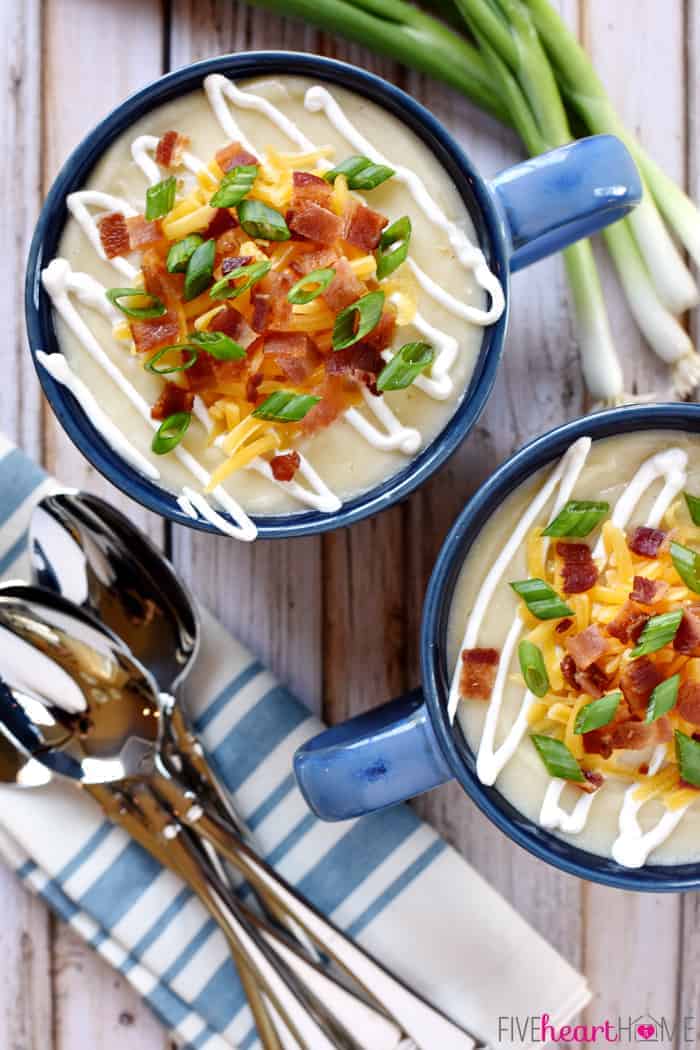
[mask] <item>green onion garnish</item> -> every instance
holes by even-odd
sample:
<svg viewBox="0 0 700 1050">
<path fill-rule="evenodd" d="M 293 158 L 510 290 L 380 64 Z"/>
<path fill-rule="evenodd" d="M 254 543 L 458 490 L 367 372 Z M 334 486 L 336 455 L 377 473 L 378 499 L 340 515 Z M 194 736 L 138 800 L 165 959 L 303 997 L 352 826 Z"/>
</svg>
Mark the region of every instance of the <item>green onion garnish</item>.
<svg viewBox="0 0 700 1050">
<path fill-rule="evenodd" d="M 547 620 L 573 615 L 573 611 L 546 582 L 538 578 L 528 579 L 530 580 L 510 582 L 510 586 L 524 601 L 529 611 L 538 619 Z"/>
<path fill-rule="evenodd" d="M 241 165 L 235 167 L 225 174 L 221 181 L 217 190 L 209 201 L 210 207 L 221 208 L 231 208 L 239 204 L 251 189 L 257 177 L 258 171 L 258 165 Z"/>
<path fill-rule="evenodd" d="M 594 501 L 570 500 L 541 534 L 548 537 L 568 537 L 585 538 L 599 524 L 609 511 L 609 503 L 602 501 Z"/>
<path fill-rule="evenodd" d="M 340 350 L 352 345 L 366 336 L 377 324 L 381 317 L 384 305 L 385 296 L 383 291 L 373 291 L 365 295 L 338 313 L 335 320 L 332 338 L 332 344 L 333 350 Z"/>
<path fill-rule="evenodd" d="M 700 553 L 676 542 L 671 542 L 670 550 L 673 566 L 687 587 L 695 593 L 700 594 Z"/>
<path fill-rule="evenodd" d="M 348 187 L 353 190 L 369 190 L 375 188 L 393 176 L 396 172 L 388 166 L 374 163 L 369 158 L 359 155 L 354 155 L 347 158 L 338 165 L 326 173 L 324 177 L 327 181 L 332 182 L 341 174 L 346 176 Z"/>
<path fill-rule="evenodd" d="M 176 186 L 175 176 L 171 176 L 148 188 L 146 192 L 146 199 L 145 218 L 150 221 L 163 217 L 171 211 L 175 202 Z"/>
<path fill-rule="evenodd" d="M 218 360 L 240 360 L 246 357 L 246 349 L 222 332 L 209 331 L 193 333 L 189 338 L 191 342 Z"/>
<path fill-rule="evenodd" d="M 176 447 L 184 436 L 190 424 L 192 416 L 190 412 L 178 412 L 165 419 L 161 424 L 154 436 L 151 447 L 153 452 L 158 455 L 166 454 Z"/>
<path fill-rule="evenodd" d="M 434 352 L 430 344 L 422 341 L 404 344 L 382 370 L 377 379 L 377 388 L 381 391 L 405 389 L 413 383 L 420 373 L 424 371 L 432 362 L 434 358 Z"/>
<path fill-rule="evenodd" d="M 535 696 L 542 697 L 547 693 L 550 683 L 541 649 L 530 641 L 522 639 L 518 648 L 518 655 L 521 671 L 527 687 Z"/>
<path fill-rule="evenodd" d="M 226 299 L 237 298 L 265 276 L 271 270 L 271 263 L 267 260 L 256 262 L 238 267 L 215 283 L 209 294 L 211 299 Z M 234 283 L 241 278 L 246 278 L 241 285 Z"/>
<path fill-rule="evenodd" d="M 162 316 L 167 312 L 164 304 L 161 299 L 148 293 L 142 289 L 132 288 L 113 288 L 106 290 L 106 295 L 109 301 L 127 316 L 136 319 L 148 319 Z M 150 306 L 130 307 L 125 305 L 119 300 L 139 297 L 144 297 L 150 301 Z"/>
<path fill-rule="evenodd" d="M 259 406 L 253 411 L 252 415 L 261 419 L 283 422 L 297 422 L 303 419 L 313 406 L 321 400 L 317 396 L 300 394 L 290 391 L 279 390 L 274 392 Z"/>
<path fill-rule="evenodd" d="M 615 691 L 591 702 L 580 708 L 575 719 L 574 734 L 585 734 L 609 724 L 613 720 L 623 695 L 620 691 Z"/>
<path fill-rule="evenodd" d="M 683 493 L 692 520 L 695 525 L 700 525 L 700 497 L 694 496 L 687 492 Z"/>
<path fill-rule="evenodd" d="M 578 763 L 570 750 L 563 742 L 551 737 L 536 734 L 532 734 L 531 739 L 542 761 L 550 775 L 556 778 L 577 782 L 583 782 L 585 778 Z"/>
<path fill-rule="evenodd" d="M 258 200 L 244 199 L 239 204 L 237 210 L 238 216 L 241 226 L 249 235 L 255 239 L 282 241 L 290 239 L 291 233 L 283 216 L 277 211 Z"/>
<path fill-rule="evenodd" d="M 194 252 L 203 242 L 203 238 L 198 234 L 190 234 L 182 240 L 173 244 L 168 253 L 166 264 L 168 271 L 172 273 L 177 272 L 185 272 L 190 259 Z"/>
<path fill-rule="evenodd" d="M 184 371 L 192 367 L 195 363 L 199 355 L 199 350 L 188 343 L 183 343 L 179 344 L 173 344 L 159 349 L 144 365 L 145 370 L 157 375 L 166 375 L 177 372 Z M 162 358 L 172 352 L 188 353 L 187 359 L 179 364 L 165 365 L 161 367 L 157 367 Z"/>
<path fill-rule="evenodd" d="M 634 658 L 656 652 L 674 640 L 683 615 L 683 609 L 673 611 L 651 617 L 647 622 L 640 636 L 637 646 L 632 650 L 630 655 Z"/>
<path fill-rule="evenodd" d="M 680 674 L 676 674 L 660 683 L 652 692 L 647 709 L 645 721 L 649 724 L 670 711 L 676 704 L 680 680 Z"/>
<path fill-rule="evenodd" d="M 334 268 L 329 267 L 314 270 L 304 276 L 293 285 L 287 294 L 288 301 L 295 305 L 304 305 L 314 300 L 326 290 L 332 281 L 336 272 Z"/>
<path fill-rule="evenodd" d="M 209 239 L 198 246 L 192 254 L 188 262 L 184 285 L 184 301 L 190 301 L 202 293 L 211 284 L 216 252 L 215 239 Z"/>
<path fill-rule="evenodd" d="M 383 231 L 376 253 L 376 280 L 381 280 L 387 277 L 403 263 L 407 257 L 412 228 L 409 216 L 403 216 L 388 227 Z"/>
<path fill-rule="evenodd" d="M 676 752 L 682 779 L 687 783 L 700 788 L 700 743 L 677 729 L 675 733 Z"/>
</svg>

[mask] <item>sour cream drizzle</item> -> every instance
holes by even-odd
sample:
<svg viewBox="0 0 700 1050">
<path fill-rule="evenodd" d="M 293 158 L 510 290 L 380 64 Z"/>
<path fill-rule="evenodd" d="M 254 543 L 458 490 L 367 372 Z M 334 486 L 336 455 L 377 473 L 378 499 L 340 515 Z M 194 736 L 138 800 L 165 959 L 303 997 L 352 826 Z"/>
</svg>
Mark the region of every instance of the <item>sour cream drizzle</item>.
<svg viewBox="0 0 700 1050">
<path fill-rule="evenodd" d="M 532 501 L 485 579 L 469 619 L 460 651 L 475 647 L 488 606 L 509 565 L 534 522 L 558 487 L 557 495 L 551 517 L 555 516 L 570 497 L 590 451 L 591 439 L 583 438 L 572 445 Z M 484 724 L 477 757 L 477 774 L 483 783 L 492 785 L 515 753 L 527 729 L 527 715 L 534 696 L 526 690 L 516 719 L 499 747 L 495 748 L 495 738 L 502 706 L 505 683 L 522 629 L 521 617 L 515 616 L 503 645 L 498 670 Z M 666 511 L 686 483 L 687 454 L 682 449 L 672 448 L 656 454 L 643 463 L 616 502 L 610 520 L 623 530 L 643 495 L 657 479 L 663 478 L 663 484 L 645 522 L 650 527 L 657 527 Z M 619 833 L 612 849 L 614 860 L 627 867 L 642 867 L 652 851 L 666 840 L 678 825 L 689 806 L 666 811 L 653 828 L 643 833 L 637 817 L 645 802 L 634 798 L 639 782 L 626 789 L 619 817 Z M 593 803 L 600 791 L 581 795 L 569 812 L 562 807 L 561 799 L 567 783 L 552 777 L 546 789 L 538 820 L 543 827 L 576 835 L 584 829 Z M 452 680 L 448 708 L 449 718 L 453 720 L 459 704 L 460 655 Z M 649 777 L 655 774 L 665 762 L 665 745 L 655 748 L 649 763 Z M 602 571 L 607 560 L 602 537 L 594 548 L 593 555 Z"/>
</svg>

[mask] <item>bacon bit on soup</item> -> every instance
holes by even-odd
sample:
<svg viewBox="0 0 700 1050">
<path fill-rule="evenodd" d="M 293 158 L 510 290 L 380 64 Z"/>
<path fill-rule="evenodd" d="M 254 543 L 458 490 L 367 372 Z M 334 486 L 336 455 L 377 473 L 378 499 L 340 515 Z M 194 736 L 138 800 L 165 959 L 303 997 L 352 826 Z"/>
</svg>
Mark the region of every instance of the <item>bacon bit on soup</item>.
<svg viewBox="0 0 700 1050">
<path fill-rule="evenodd" d="M 598 626 L 594 624 L 579 633 L 566 639 L 565 648 L 574 661 L 578 670 L 585 670 L 598 660 L 609 651 L 610 645 L 609 640 L 605 638 Z"/>
<path fill-rule="evenodd" d="M 302 200 L 298 205 L 287 212 L 286 221 L 290 230 L 298 236 L 325 245 L 332 245 L 342 236 L 343 226 L 340 216 L 310 200 Z"/>
<path fill-rule="evenodd" d="M 294 451 L 273 457 L 270 462 L 270 466 L 274 477 L 277 481 L 284 482 L 291 482 L 300 466 L 301 460 L 298 451 Z"/>
<path fill-rule="evenodd" d="M 239 227 L 237 219 L 233 212 L 229 209 L 225 208 L 218 208 L 208 227 L 202 233 L 203 240 L 213 239 L 218 240 L 222 235 L 231 230 Z M 217 242 L 217 251 L 219 246 Z"/>
<path fill-rule="evenodd" d="M 598 570 L 593 560 L 590 548 L 584 543 L 575 543 L 557 542 L 556 547 L 556 552 L 563 562 L 562 568 L 563 590 L 565 594 L 583 593 L 594 586 L 598 578 Z"/>
<path fill-rule="evenodd" d="M 377 379 L 385 364 L 380 352 L 365 343 L 358 343 L 334 353 L 326 365 L 327 374 L 342 374 L 361 385 L 364 384 L 374 395 L 378 394 L 376 383 Z"/>
<path fill-rule="evenodd" d="M 462 667 L 460 677 L 460 693 L 462 697 L 484 700 L 488 700 L 492 692 L 496 677 L 500 655 L 498 650 L 493 648 L 475 648 L 463 650 L 461 655 L 462 661 Z"/>
<path fill-rule="evenodd" d="M 571 781 L 575 787 L 588 794 L 594 793 L 604 784 L 604 776 L 599 772 L 583 769 L 584 781 Z"/>
<path fill-rule="evenodd" d="M 633 588 L 630 594 L 630 599 L 647 605 L 651 605 L 663 599 L 669 589 L 669 583 L 663 580 L 654 580 L 643 576 L 635 575 L 633 581 Z"/>
<path fill-rule="evenodd" d="M 367 290 L 367 286 L 355 274 L 348 260 L 343 256 L 322 265 L 332 266 L 335 270 L 335 275 L 323 294 L 323 299 L 331 310 L 338 312 L 363 296 Z"/>
<path fill-rule="evenodd" d="M 327 248 L 304 250 L 299 245 L 299 252 L 292 260 L 290 265 L 293 272 L 300 277 L 317 270 L 331 267 L 336 268 L 339 263 L 347 261 L 344 256 L 339 256 L 335 249 Z M 347 263 L 351 273 L 353 272 Z M 364 292 L 365 288 L 362 286 Z"/>
<path fill-rule="evenodd" d="M 658 667 L 649 656 L 642 656 L 631 661 L 625 666 L 620 675 L 620 688 L 631 709 L 634 714 L 645 713 L 652 691 L 663 681 L 664 676 Z"/>
<path fill-rule="evenodd" d="M 302 201 L 311 201 L 323 207 L 328 208 L 333 191 L 332 186 L 324 179 L 310 172 L 294 171 L 292 176 L 293 186 L 292 209 L 296 208 Z"/>
<path fill-rule="evenodd" d="M 368 252 L 377 249 L 382 231 L 389 221 L 382 214 L 351 200 L 348 211 L 344 217 L 345 226 L 344 238 L 347 242 Z"/>
<path fill-rule="evenodd" d="M 221 170 L 225 173 L 237 166 L 243 166 L 256 165 L 260 162 L 257 157 L 242 147 L 239 142 L 232 142 L 223 147 L 216 152 L 215 157 L 217 163 Z"/>
<path fill-rule="evenodd" d="M 167 168 L 174 168 L 180 165 L 184 151 L 190 143 L 189 137 L 182 135 L 178 132 L 173 130 L 169 130 L 164 133 L 158 141 L 155 153 L 155 159 L 157 164 Z"/>
<path fill-rule="evenodd" d="M 697 651 L 700 646 L 700 605 L 694 604 L 684 608 L 682 619 L 673 641 L 673 647 L 677 652 L 687 655 L 698 655 Z"/>
<path fill-rule="evenodd" d="M 107 258 L 111 259 L 129 252 L 130 248 L 129 232 L 124 215 L 120 212 L 113 212 L 101 217 L 97 223 L 101 244 Z"/>
<path fill-rule="evenodd" d="M 176 413 L 183 412 L 191 412 L 193 407 L 194 399 L 193 393 L 167 380 L 158 398 L 151 410 L 151 417 L 155 420 L 163 420 Z"/>
<path fill-rule="evenodd" d="M 293 384 L 300 384 L 307 380 L 323 363 L 323 357 L 311 337 L 304 332 L 268 332 L 264 338 L 264 353 L 267 359 L 273 359 L 282 379 L 288 380 Z"/>
<path fill-rule="evenodd" d="M 636 643 L 649 617 L 649 613 L 634 601 L 628 599 L 621 608 L 617 615 L 606 627 L 608 634 L 626 644 L 631 642 Z"/>
<path fill-rule="evenodd" d="M 131 251 L 140 251 L 153 246 L 163 241 L 164 235 L 160 220 L 151 221 L 146 220 L 144 216 L 139 214 L 126 220 L 129 239 L 129 247 Z"/>
<path fill-rule="evenodd" d="M 656 558 L 663 543 L 666 537 L 666 532 L 661 530 L 644 526 L 637 526 L 629 535 L 627 540 L 630 550 L 642 557 L 649 558 Z"/>
<path fill-rule="evenodd" d="M 570 618 L 566 617 L 557 623 L 555 629 L 556 633 L 561 634 L 565 633 L 574 625 L 574 621 Z"/>
<path fill-rule="evenodd" d="M 665 716 L 650 724 L 638 721 L 627 721 L 613 727 L 610 734 L 610 739 L 613 749 L 642 750 L 660 743 L 667 743 L 673 738 L 669 720 Z"/>
<path fill-rule="evenodd" d="M 263 373 L 259 372 L 250 376 L 246 383 L 245 396 L 246 400 L 249 404 L 256 405 L 260 399 L 259 389 L 263 382 L 264 378 Z"/>
<path fill-rule="evenodd" d="M 695 726 L 700 726 L 700 682 L 689 680 L 682 683 L 679 688 L 676 710 L 681 717 Z"/>
</svg>

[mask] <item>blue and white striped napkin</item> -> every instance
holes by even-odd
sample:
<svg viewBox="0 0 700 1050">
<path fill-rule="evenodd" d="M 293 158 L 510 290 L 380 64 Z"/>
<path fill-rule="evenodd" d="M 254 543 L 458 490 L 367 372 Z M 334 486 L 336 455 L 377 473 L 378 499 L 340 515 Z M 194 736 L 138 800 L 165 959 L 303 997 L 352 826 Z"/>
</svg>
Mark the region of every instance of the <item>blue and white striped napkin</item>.
<svg viewBox="0 0 700 1050">
<path fill-rule="evenodd" d="M 291 774 L 293 751 L 320 728 L 317 719 L 211 617 L 203 613 L 203 649 L 186 685 L 192 718 L 214 764 L 252 828 L 267 859 L 310 900 L 420 992 L 490 1044 L 511 1046 L 499 1037 L 499 1018 L 548 1013 L 556 1026 L 570 1021 L 590 999 L 585 981 L 446 844 L 406 806 L 353 822 L 325 825 L 308 811 Z M 39 791 L 0 787 L 0 855 L 19 877 L 128 979 L 188 1050 L 247 1050 L 259 1044 L 224 938 L 191 893 L 121 831 L 104 820 L 98 806 L 69 785 L 52 785 Z M 0 578 L 27 576 L 26 541 L 31 508 L 38 498 L 58 485 L 0 436 Z"/>
</svg>

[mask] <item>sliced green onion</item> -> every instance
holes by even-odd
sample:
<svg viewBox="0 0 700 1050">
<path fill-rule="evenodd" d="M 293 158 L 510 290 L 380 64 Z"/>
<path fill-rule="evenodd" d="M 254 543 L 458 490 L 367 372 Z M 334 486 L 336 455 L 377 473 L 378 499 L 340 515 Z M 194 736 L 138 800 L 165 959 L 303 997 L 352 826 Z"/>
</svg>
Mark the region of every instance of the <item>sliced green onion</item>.
<svg viewBox="0 0 700 1050">
<path fill-rule="evenodd" d="M 262 260 L 257 262 L 238 267 L 215 283 L 209 293 L 211 299 L 226 299 L 237 298 L 265 276 L 271 270 L 271 263 L 267 260 Z M 241 285 L 234 283 L 241 278 L 246 278 Z"/>
<path fill-rule="evenodd" d="M 163 217 L 171 211 L 175 202 L 176 186 L 175 176 L 171 176 L 148 188 L 146 192 L 146 199 L 145 218 L 150 221 Z"/>
<path fill-rule="evenodd" d="M 326 173 L 324 177 L 327 181 L 332 182 L 341 174 L 346 176 L 348 187 L 353 190 L 369 190 L 375 188 L 392 177 L 395 173 L 394 169 L 384 165 L 374 163 L 369 158 L 359 155 L 354 155 L 347 158 L 338 165 Z"/>
<path fill-rule="evenodd" d="M 700 525 L 700 497 L 694 496 L 687 492 L 683 493 L 692 520 L 695 525 Z"/>
<path fill-rule="evenodd" d="M 683 610 L 679 609 L 652 617 L 648 620 L 639 638 L 637 646 L 632 650 L 630 655 L 635 658 L 656 652 L 673 641 L 683 616 Z"/>
<path fill-rule="evenodd" d="M 584 734 L 608 725 L 614 718 L 622 698 L 622 692 L 615 691 L 591 702 L 580 708 L 575 719 L 574 734 Z"/>
<path fill-rule="evenodd" d="M 378 323 L 382 314 L 385 298 L 384 291 L 373 291 L 365 295 L 338 313 L 335 320 L 332 338 L 332 344 L 333 350 L 340 350 L 352 345 L 366 336 Z"/>
<path fill-rule="evenodd" d="M 538 578 L 528 579 L 530 580 L 510 582 L 510 586 L 524 601 L 529 611 L 538 619 L 547 620 L 573 615 L 573 611 L 546 582 Z"/>
<path fill-rule="evenodd" d="M 222 332 L 210 331 L 194 332 L 190 337 L 191 342 L 218 360 L 240 360 L 246 357 L 246 349 Z"/>
<path fill-rule="evenodd" d="M 430 344 L 422 341 L 404 344 L 382 370 L 377 379 L 377 388 L 381 391 L 405 389 L 413 383 L 420 373 L 424 371 L 434 360 L 434 352 Z"/>
<path fill-rule="evenodd" d="M 215 208 L 231 208 L 239 204 L 251 189 L 258 175 L 258 165 L 241 165 L 235 167 L 225 174 L 221 181 L 217 190 L 210 200 L 209 205 Z"/>
<path fill-rule="evenodd" d="M 164 304 L 161 299 L 148 293 L 142 289 L 130 288 L 113 288 L 106 290 L 105 294 L 111 303 L 127 316 L 136 319 L 148 319 L 162 316 L 167 312 Z M 139 298 L 144 297 L 149 300 L 151 305 L 138 307 L 124 306 L 120 299 Z"/>
<path fill-rule="evenodd" d="M 237 211 L 241 227 L 254 239 L 281 241 L 290 240 L 291 234 L 284 218 L 279 212 L 258 200 L 244 199 L 239 203 Z"/>
<path fill-rule="evenodd" d="M 530 641 L 522 639 L 518 648 L 518 655 L 521 671 L 527 687 L 535 696 L 542 697 L 547 693 L 550 685 L 549 679 L 541 649 Z"/>
<path fill-rule="evenodd" d="M 677 729 L 675 733 L 676 752 L 682 779 L 687 783 L 696 787 L 700 787 L 700 743 Z"/>
<path fill-rule="evenodd" d="M 184 286 L 184 301 L 190 301 L 205 291 L 211 282 L 213 273 L 216 251 L 215 239 L 209 239 L 198 246 L 190 257 L 187 267 Z"/>
<path fill-rule="evenodd" d="M 647 709 L 645 721 L 650 724 L 674 708 L 677 698 L 680 680 L 680 674 L 676 674 L 660 683 L 652 692 Z"/>
<path fill-rule="evenodd" d="M 253 411 L 252 415 L 261 419 L 283 422 L 297 422 L 303 419 L 310 410 L 321 400 L 318 396 L 299 394 L 292 391 L 279 390 L 274 392 L 259 406 Z"/>
<path fill-rule="evenodd" d="M 185 272 L 191 257 L 195 251 L 203 242 L 203 238 L 198 234 L 190 234 L 182 240 L 173 244 L 168 253 L 166 265 L 169 272 Z"/>
<path fill-rule="evenodd" d="M 163 421 L 154 436 L 151 447 L 153 452 L 158 455 L 166 454 L 176 447 L 184 436 L 190 424 L 192 416 L 190 412 L 179 412 L 170 416 Z"/>
<path fill-rule="evenodd" d="M 670 547 L 672 562 L 678 574 L 689 589 L 700 595 L 700 553 L 676 542 L 671 542 Z"/>
<path fill-rule="evenodd" d="M 196 346 L 193 346 L 187 343 L 169 345 L 158 350 L 144 365 L 145 370 L 157 375 L 166 375 L 186 370 L 192 367 L 195 363 L 199 355 L 199 351 Z M 158 363 L 166 356 L 172 352 L 180 352 L 184 354 L 185 352 L 189 355 L 187 359 L 179 364 L 158 366 Z"/>
<path fill-rule="evenodd" d="M 532 734 L 531 739 L 539 755 L 549 774 L 555 778 L 578 782 L 583 782 L 585 778 L 578 763 L 570 750 L 563 742 L 551 737 L 536 734 Z"/>
<path fill-rule="evenodd" d="M 288 301 L 295 305 L 304 305 L 314 300 L 326 290 L 332 281 L 336 272 L 334 268 L 329 267 L 314 270 L 304 276 L 293 285 L 287 294 Z"/>
<path fill-rule="evenodd" d="M 573 537 L 582 538 L 588 536 L 600 523 L 609 511 L 609 503 L 602 501 L 570 500 L 541 534 L 548 537 Z"/>
<path fill-rule="evenodd" d="M 381 280 L 387 277 L 397 269 L 407 258 L 412 229 L 411 222 L 409 216 L 403 216 L 388 227 L 383 231 L 376 253 L 376 280 Z"/>
</svg>

